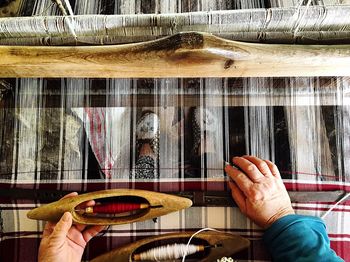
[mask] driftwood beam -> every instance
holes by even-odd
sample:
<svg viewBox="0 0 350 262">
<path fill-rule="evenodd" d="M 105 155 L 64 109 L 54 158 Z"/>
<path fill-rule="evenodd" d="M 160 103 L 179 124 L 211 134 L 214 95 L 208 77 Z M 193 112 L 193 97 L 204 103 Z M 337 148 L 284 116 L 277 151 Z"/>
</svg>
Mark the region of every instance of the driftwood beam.
<svg viewBox="0 0 350 262">
<path fill-rule="evenodd" d="M 350 45 L 281 45 L 244 43 L 227 40 L 203 33 L 190 32 L 178 34 L 157 40 L 142 43 L 107 46 L 66 46 L 60 47 L 0 46 L 0 77 L 93 77 L 110 78 L 143 77 L 151 78 L 166 77 L 253 77 L 292 76 L 343 76 L 350 75 Z"/>
</svg>

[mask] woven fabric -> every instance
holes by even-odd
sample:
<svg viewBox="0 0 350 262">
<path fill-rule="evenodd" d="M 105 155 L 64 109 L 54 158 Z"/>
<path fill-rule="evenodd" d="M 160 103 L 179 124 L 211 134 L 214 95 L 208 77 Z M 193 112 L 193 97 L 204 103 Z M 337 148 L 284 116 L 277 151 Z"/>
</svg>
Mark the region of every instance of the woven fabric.
<svg viewBox="0 0 350 262">
<path fill-rule="evenodd" d="M 88 260 L 122 245 L 150 236 L 186 230 L 196 230 L 206 227 L 210 227 L 240 235 L 251 240 L 251 248 L 233 256 L 240 261 L 269 261 L 270 257 L 265 248 L 261 239 L 263 231 L 240 213 L 237 207 L 194 207 L 158 218 L 156 224 L 153 220 L 126 225 L 112 226 L 106 231 L 102 237 L 95 237 L 88 246 L 83 259 Z M 2 231 L 0 249 L 0 256 L 2 261 L 36 261 L 38 246 L 44 223 L 26 218 L 26 212 L 30 209 L 39 205 L 32 201 L 12 201 L 6 204 L 2 204 L 1 216 L 2 220 Z M 336 252 L 340 256 L 347 262 L 350 258 L 349 250 L 350 244 L 350 200 L 336 207 L 325 220 L 332 247 Z M 350 183 L 312 183 L 304 184 L 291 180 L 286 180 L 285 183 L 288 189 L 309 190 L 350 190 Z M 303 203 L 292 203 L 297 214 L 320 216 L 331 207 L 332 203 Z M 205 184 L 201 181 L 177 183 L 179 187 L 187 189 L 205 186 L 209 189 L 224 187 L 224 182 L 207 183 Z M 78 190 L 84 187 L 81 183 L 73 183 L 55 185 L 63 189 Z M 89 191 L 104 188 L 105 183 L 90 183 L 85 186 Z M 174 189 L 174 182 L 159 182 L 156 187 Z M 142 183 L 135 185 L 139 188 L 150 189 L 155 187 L 155 183 Z M 40 185 L 28 184 L 22 186 L 28 188 L 46 188 L 50 185 Z M 111 187 L 124 187 L 124 183 L 114 183 Z"/>
<path fill-rule="evenodd" d="M 21 120 L 13 120 L 9 111 L 5 119 L 16 122 L 13 133 L 24 134 L 17 137 L 17 141 L 2 160 L 2 176 L 0 188 L 23 188 L 35 190 L 45 189 L 87 192 L 111 188 L 136 188 L 164 192 L 193 191 L 223 191 L 227 188 L 221 160 L 248 153 L 275 160 L 279 167 L 287 189 L 293 191 L 350 190 L 347 152 L 349 143 L 346 129 L 349 109 L 346 101 L 348 78 L 332 78 L 322 84 L 317 78 L 300 78 L 296 79 L 214 79 L 194 80 L 184 83 L 176 79 L 166 79 L 146 81 L 134 79 L 133 84 L 141 87 L 133 90 L 130 80 L 110 80 L 99 92 L 109 92 L 105 97 L 116 103 L 125 95 L 139 97 L 150 92 L 159 92 L 158 100 L 161 106 L 154 108 L 160 119 L 160 131 L 159 179 L 151 180 L 130 178 L 130 170 L 136 166 L 137 157 L 135 125 L 142 109 L 124 101 L 123 107 L 79 107 L 78 102 L 86 97 L 97 98 L 92 91 L 102 82 L 85 81 L 68 79 L 61 84 L 61 90 L 68 94 L 79 94 L 70 102 L 63 95 L 61 103 L 66 105 L 64 115 L 61 108 L 27 108 L 26 103 L 43 99 L 37 92 L 45 93 L 57 81 L 24 79 L 17 82 L 15 95 L 22 101 L 17 112 Z M 111 227 L 105 235 L 92 240 L 83 258 L 87 260 L 127 243 L 149 236 L 172 232 L 212 227 L 244 236 L 253 242 L 249 249 L 237 255 L 238 259 L 253 261 L 270 259 L 261 241 L 263 231 L 242 215 L 236 207 L 193 207 L 189 209 L 159 218 L 157 222 L 149 221 L 127 225 Z M 6 261 L 35 261 L 43 223 L 27 219 L 26 212 L 40 204 L 36 201 L 24 200 L 18 201 L 2 199 L 1 204 L 1 230 L 0 259 Z M 216 152 L 213 156 L 206 154 L 193 163 L 188 155 L 194 145 L 189 137 L 194 107 L 180 107 L 182 97 L 189 95 L 203 97 L 195 106 L 202 106 L 223 92 L 234 97 L 246 95 L 246 100 L 231 108 L 224 100 L 215 103 L 220 107 L 212 107 L 214 116 L 225 121 L 218 121 L 215 138 L 201 132 L 201 141 L 213 140 Z M 346 260 L 350 259 L 346 251 L 350 242 L 349 222 L 350 200 L 332 211 L 326 220 L 332 246 L 337 253 Z M 297 213 L 321 216 L 334 203 L 308 203 L 306 198 L 304 203 L 292 203 Z M 59 116 L 56 126 L 50 125 L 53 134 L 57 131 L 59 139 L 50 140 L 40 123 L 51 123 L 55 116 Z M 338 101 L 338 106 L 325 106 L 314 98 L 322 100 Z M 93 177 L 90 173 L 101 171 L 102 177 Z M 103 159 L 114 164 L 110 167 L 105 165 Z M 33 123 L 28 127 L 34 128 L 34 133 L 28 129 L 27 122 Z M 60 156 L 61 162 L 48 155 Z M 71 90 L 85 90 L 81 94 Z M 294 107 L 280 106 L 293 103 Z M 110 94 L 111 85 L 116 94 Z M 281 96 L 288 94 L 281 103 Z M 90 164 L 96 158 L 94 168 Z M 260 107 L 251 106 L 260 103 Z"/>
</svg>

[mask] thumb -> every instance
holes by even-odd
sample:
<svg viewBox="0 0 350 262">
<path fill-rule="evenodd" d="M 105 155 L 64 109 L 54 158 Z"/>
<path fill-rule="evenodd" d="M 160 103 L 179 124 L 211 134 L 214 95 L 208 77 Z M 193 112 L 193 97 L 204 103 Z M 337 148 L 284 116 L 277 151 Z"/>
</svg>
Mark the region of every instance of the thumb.
<svg viewBox="0 0 350 262">
<path fill-rule="evenodd" d="M 72 225 L 72 216 L 70 212 L 65 212 L 58 223 L 57 223 L 51 236 L 52 240 L 52 244 L 53 243 L 58 246 L 62 245 L 64 242 L 68 233 L 68 232 Z"/>
</svg>

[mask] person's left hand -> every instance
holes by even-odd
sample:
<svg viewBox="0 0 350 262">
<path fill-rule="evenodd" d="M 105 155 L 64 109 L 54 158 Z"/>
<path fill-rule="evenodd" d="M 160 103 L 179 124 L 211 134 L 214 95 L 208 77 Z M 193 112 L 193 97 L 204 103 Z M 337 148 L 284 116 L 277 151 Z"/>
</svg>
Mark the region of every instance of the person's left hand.
<svg viewBox="0 0 350 262">
<path fill-rule="evenodd" d="M 58 223 L 46 222 L 39 249 L 38 260 L 40 262 L 70 262 L 81 261 L 84 250 L 89 240 L 95 236 L 105 228 L 104 226 L 89 226 L 77 224 L 72 225 L 72 216 L 70 212 L 65 212 L 64 214 Z M 79 194 L 75 192 L 73 192 L 62 198 L 73 197 Z M 86 206 L 93 206 L 95 201 L 89 201 L 83 205 Z"/>
</svg>

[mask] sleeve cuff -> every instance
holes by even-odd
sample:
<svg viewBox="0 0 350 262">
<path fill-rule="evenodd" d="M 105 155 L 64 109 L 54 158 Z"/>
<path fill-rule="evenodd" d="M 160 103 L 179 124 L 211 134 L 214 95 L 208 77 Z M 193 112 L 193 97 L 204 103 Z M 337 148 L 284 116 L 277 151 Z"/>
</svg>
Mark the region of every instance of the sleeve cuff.
<svg viewBox="0 0 350 262">
<path fill-rule="evenodd" d="M 263 236 L 263 241 L 266 243 L 270 243 L 279 235 L 286 229 L 292 225 L 299 222 L 308 221 L 316 223 L 320 223 L 319 226 L 323 227 L 326 231 L 326 227 L 322 219 L 321 219 L 317 217 L 309 216 L 298 215 L 292 214 L 294 215 L 288 215 L 281 218 L 274 222 L 265 232 Z"/>
</svg>

